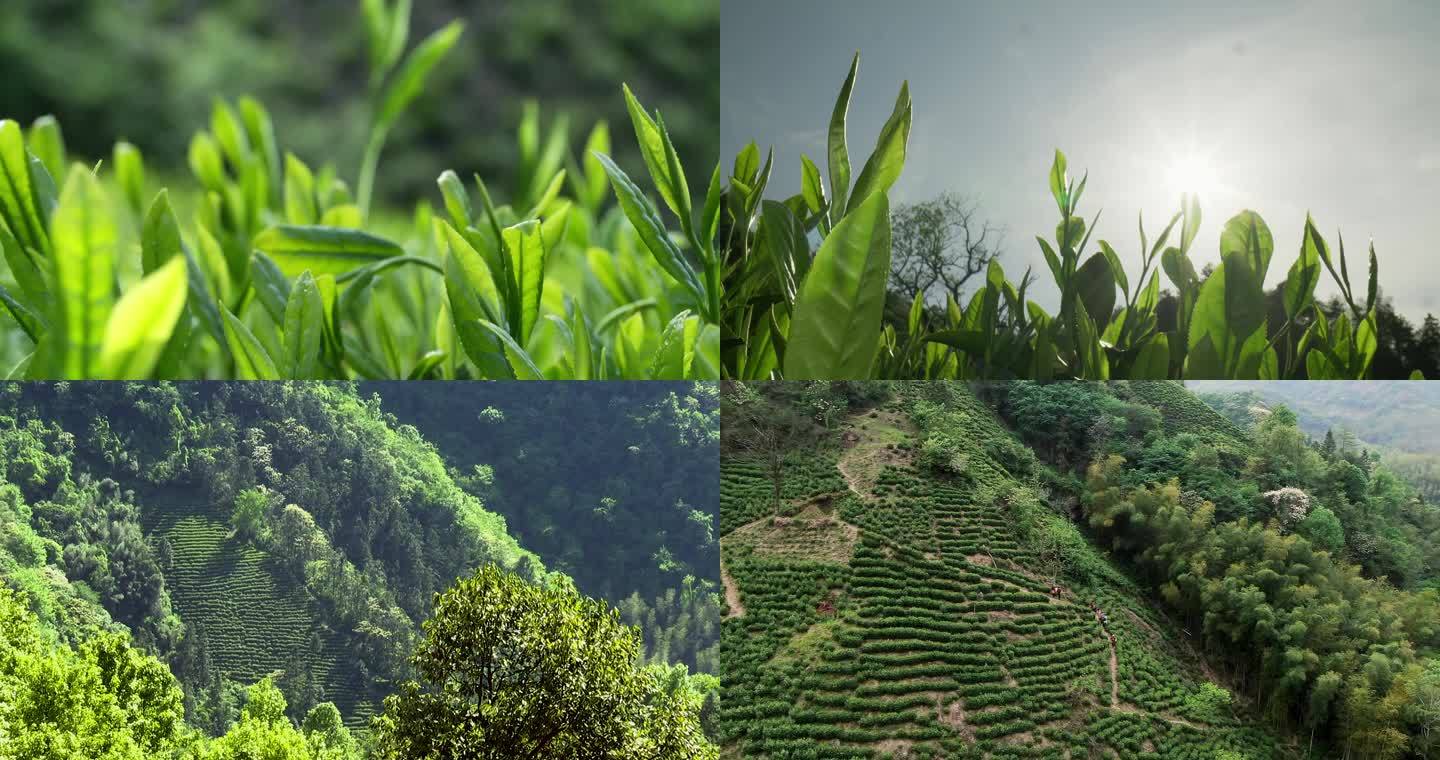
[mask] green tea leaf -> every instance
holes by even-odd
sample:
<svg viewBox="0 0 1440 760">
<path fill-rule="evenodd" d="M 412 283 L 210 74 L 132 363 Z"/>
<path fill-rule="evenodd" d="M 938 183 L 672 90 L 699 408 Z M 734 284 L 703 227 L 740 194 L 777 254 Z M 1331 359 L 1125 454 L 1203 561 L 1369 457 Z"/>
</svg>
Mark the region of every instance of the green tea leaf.
<svg viewBox="0 0 1440 760">
<path fill-rule="evenodd" d="M 1221 234 L 1220 247 L 1222 258 L 1228 253 L 1241 252 L 1248 256 L 1250 261 L 1249 266 L 1260 280 L 1264 280 L 1273 252 L 1273 238 L 1268 227 L 1260 216 L 1255 211 L 1245 210 L 1228 220 Z"/>
<path fill-rule="evenodd" d="M 435 220 L 443 231 L 448 247 L 448 252 L 445 258 L 445 282 L 450 310 L 454 318 L 455 328 L 467 355 L 486 378 L 509 379 L 513 377 L 513 372 L 500 343 L 481 323 L 491 323 L 500 317 L 499 296 L 491 269 L 465 238 L 444 221 Z"/>
<path fill-rule="evenodd" d="M 859 56 L 857 51 L 852 60 L 852 64 L 833 108 L 827 136 L 827 153 L 831 187 L 832 206 L 831 222 L 838 222 L 838 216 L 845 211 L 850 179 L 850 165 L 848 153 L 846 131 L 846 121 L 853 88 L 858 70 Z M 758 167 L 758 151 L 756 157 Z"/>
<path fill-rule="evenodd" d="M 23 295 L 32 302 L 38 304 L 44 302 L 48 290 L 45 273 L 40 267 L 41 262 L 37 262 L 35 257 L 25 250 L 20 242 L 10 232 L 4 224 L 0 224 L 0 249 Z"/>
<path fill-rule="evenodd" d="M 1052 195 L 1062 216 L 1067 216 L 1069 213 L 1067 191 L 1068 180 L 1066 171 L 1067 165 L 1065 154 L 1056 148 L 1049 175 L 1049 188 Z"/>
<path fill-rule="evenodd" d="M 144 191 L 145 175 L 143 160 L 139 151 L 132 145 L 127 142 L 118 142 L 114 149 L 114 158 L 116 177 L 132 213 L 138 216 L 144 213 L 145 207 Z"/>
<path fill-rule="evenodd" d="M 1077 292 L 1081 300 L 1085 305 L 1087 314 L 1094 315 L 1095 322 L 1100 325 L 1109 324 L 1114 307 L 1115 295 L 1115 282 L 1108 258 L 1099 252 L 1091 255 L 1076 272 L 1076 282 Z"/>
<path fill-rule="evenodd" d="M 868 379 L 878 343 L 890 264 L 890 230 L 888 197 L 878 191 L 843 218 L 821 245 L 795 303 L 784 364 L 787 379 Z"/>
<path fill-rule="evenodd" d="M 27 142 L 29 151 L 40 160 L 49 175 L 53 178 L 63 174 L 67 163 L 66 151 L 62 133 L 59 123 L 53 116 L 48 115 L 40 117 L 33 122 L 29 131 Z"/>
<path fill-rule="evenodd" d="M 1300 253 L 1290 270 L 1285 282 L 1283 300 L 1286 317 L 1292 320 L 1313 302 L 1313 295 L 1321 274 L 1321 264 L 1317 242 L 1319 233 L 1312 235 L 1313 227 L 1307 223 Z"/>
<path fill-rule="evenodd" d="M 114 300 L 117 233 L 109 202 L 98 179 L 86 167 L 76 164 L 69 174 L 53 221 L 55 254 L 54 273 L 56 292 L 56 333 L 61 349 L 58 353 L 62 378 L 91 378 L 98 369 L 95 364 Z"/>
<path fill-rule="evenodd" d="M 503 347 L 504 355 L 511 369 L 514 379 L 521 380 L 544 380 L 544 375 L 529 356 L 502 327 L 486 320 L 478 320 L 481 326 L 495 337 Z"/>
<path fill-rule="evenodd" d="M 694 271 L 678 247 L 670 237 L 653 206 L 624 172 L 607 156 L 599 153 L 598 158 L 609 175 L 622 209 L 661 268 L 692 293 L 699 303 L 705 304 L 704 291 Z"/>
<path fill-rule="evenodd" d="M 270 355 L 246 325 L 222 304 L 221 308 L 228 345 L 235 362 L 235 375 L 239 380 L 271 380 L 280 379 L 280 375 Z"/>
<path fill-rule="evenodd" d="M 22 130 L 16 122 L 4 119 L 0 124 L 0 214 L 18 241 L 25 247 L 43 254 L 49 250 L 48 237 L 37 198 Z"/>
<path fill-rule="evenodd" d="M 688 185 L 679 165 L 675 165 L 676 172 L 672 173 L 667 154 L 669 147 L 669 138 L 648 114 L 628 86 L 622 84 L 622 90 L 644 161 L 665 203 L 677 217 L 686 217 L 691 205 Z"/>
<path fill-rule="evenodd" d="M 457 20 L 433 33 L 412 51 L 397 71 L 385 90 L 376 118 L 377 129 L 382 132 L 387 130 L 424 88 L 425 82 L 433 69 L 448 53 L 458 40 L 464 29 L 464 23 Z"/>
<path fill-rule="evenodd" d="M 515 288 L 519 298 L 515 324 L 518 328 L 517 343 L 526 344 L 538 319 L 543 292 L 546 251 L 542 240 L 540 223 L 532 220 L 505 229 L 503 233 L 505 245 L 512 262 L 511 269 L 516 279 Z"/>
<path fill-rule="evenodd" d="M 1128 280 L 1121 259 L 1108 242 L 1102 240 L 1098 242 L 1102 253 L 1110 264 L 1110 270 L 1118 286 L 1122 292 L 1129 292 Z"/>
<path fill-rule="evenodd" d="M 473 214 L 469 196 L 463 184 L 454 171 L 446 170 L 439 178 L 437 182 L 442 194 L 447 212 L 453 225 L 458 229 L 464 229 L 470 225 Z"/>
<path fill-rule="evenodd" d="M 287 304 L 290 299 L 291 288 L 290 281 L 273 261 L 262 252 L 256 251 L 252 256 L 252 271 L 251 282 L 257 298 L 266 312 L 277 325 L 284 325 Z"/>
<path fill-rule="evenodd" d="M 802 195 L 811 213 L 818 213 L 825 208 L 825 190 L 823 181 L 821 177 L 819 168 L 806 156 L 802 154 L 801 158 L 802 166 Z"/>
<path fill-rule="evenodd" d="M 902 86 L 890 117 L 882 128 L 875 147 L 855 182 L 853 190 L 847 201 L 846 213 L 849 213 L 865 202 L 871 194 L 888 192 L 903 171 L 912 117 L 911 101 L 907 81 Z"/>
<path fill-rule="evenodd" d="M 1193 193 L 1187 193 L 1182 199 L 1182 216 L 1183 220 L 1180 249 L 1184 252 L 1188 252 L 1200 226 L 1202 216 L 1197 195 Z M 1222 244 L 1222 253 L 1225 251 Z"/>
<path fill-rule="evenodd" d="M 360 230 L 336 227 L 315 226 L 277 225 L 264 230 L 253 239 L 253 247 L 268 254 L 289 278 L 298 277 L 301 272 L 309 270 L 316 275 L 327 274 L 340 275 L 379 260 L 403 255 L 404 251 L 398 244 Z"/>
<path fill-rule="evenodd" d="M 284 375 L 293 379 L 312 379 L 316 374 L 320 363 L 321 341 L 324 328 L 324 306 L 317 286 L 311 273 L 307 269 L 295 282 L 290 291 L 284 315 Z"/>
<path fill-rule="evenodd" d="M 4 287 L 0 285 L 0 302 L 3 302 L 7 310 L 30 339 L 34 343 L 38 344 L 45 331 L 45 324 L 43 319 L 28 307 L 19 301 Z"/>
<path fill-rule="evenodd" d="M 287 221 L 293 225 L 313 225 L 318 221 L 319 213 L 316 200 L 316 187 L 314 177 L 308 166 L 293 154 L 287 153 L 285 159 L 285 173 L 284 198 Z"/>
<path fill-rule="evenodd" d="M 185 310 L 188 282 L 185 258 L 173 257 L 157 271 L 143 279 L 120 298 L 106 324 L 95 375 L 101 379 L 124 380 L 142 380 L 151 378 L 159 357 L 174 333 L 178 321 Z"/>
<path fill-rule="evenodd" d="M 1161 333 L 1155 336 L 1141 348 L 1131 369 L 1129 380 L 1162 380 L 1168 377 L 1170 354 L 1167 334 Z"/>
</svg>

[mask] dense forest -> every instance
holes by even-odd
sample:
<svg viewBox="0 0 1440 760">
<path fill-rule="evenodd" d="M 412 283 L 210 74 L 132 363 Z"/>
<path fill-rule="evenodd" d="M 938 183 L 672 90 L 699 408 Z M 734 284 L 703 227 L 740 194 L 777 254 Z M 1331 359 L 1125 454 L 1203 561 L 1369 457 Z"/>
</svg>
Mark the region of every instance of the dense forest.
<svg viewBox="0 0 1440 760">
<path fill-rule="evenodd" d="M 1333 439 L 1333 445 L 1351 449 L 1362 449 L 1418 489 L 1429 502 L 1440 503 L 1440 439 L 1433 434 L 1440 425 L 1440 388 L 1428 383 L 1342 382 L 1315 384 L 1293 382 L 1267 383 L 1219 381 L 1190 383 L 1190 387 L 1206 403 L 1241 426 L 1254 426 L 1275 407 L 1282 405 L 1295 414 L 1298 426 L 1317 440 Z"/>
<path fill-rule="evenodd" d="M 559 455 L 559 447 L 630 450 L 674 467 L 672 448 L 713 463 L 719 410 L 713 389 L 685 384 L 611 384 L 562 399 L 578 386 L 429 385 L 452 412 L 451 446 L 491 454 L 496 464 L 466 458 L 463 472 L 416 428 L 385 410 L 392 387 L 312 383 L 56 383 L 7 385 L 0 393 L 0 696 L 0 758 L 258 757 L 277 758 L 578 756 L 576 746 L 609 756 L 676 758 L 714 754 L 702 731 L 715 711 L 717 678 L 690 669 L 713 670 L 718 595 L 701 530 L 681 531 L 698 516 L 636 522 L 632 511 L 650 506 L 622 490 L 643 464 L 610 470 Z M 540 512 L 562 530 L 584 526 L 585 534 L 565 543 L 513 531 L 491 500 L 521 517 L 530 491 L 510 477 L 542 483 L 557 495 Z M 658 489 L 713 522 L 717 512 L 712 478 Z M 594 406 L 624 424 L 591 425 L 583 442 L 551 434 L 568 423 L 550 414 Z M 615 530 L 565 512 L 592 497 L 617 500 Z M 636 562 L 616 558 L 632 539 L 647 551 Z M 624 567 L 626 584 L 605 585 L 599 575 Z M 474 405 L 480 418 L 452 414 Z"/>
<path fill-rule="evenodd" d="M 727 598 L 722 633 L 725 682 L 721 729 L 725 756 L 845 758 L 920 757 L 1440 757 L 1440 510 L 1374 452 L 1341 435 L 1311 436 L 1282 404 L 1237 422 L 1215 412 L 1179 383 L 850 383 L 730 384 L 721 398 L 727 425 L 722 444 L 722 575 Z"/>
</svg>

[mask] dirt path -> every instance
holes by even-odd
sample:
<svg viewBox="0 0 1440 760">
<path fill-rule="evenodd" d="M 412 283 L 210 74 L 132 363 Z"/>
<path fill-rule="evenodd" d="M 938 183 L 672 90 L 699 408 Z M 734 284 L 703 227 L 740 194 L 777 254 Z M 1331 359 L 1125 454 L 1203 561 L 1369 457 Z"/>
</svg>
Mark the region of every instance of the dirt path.
<svg viewBox="0 0 1440 760">
<path fill-rule="evenodd" d="M 1109 667 L 1112 684 L 1111 707 L 1119 707 L 1118 686 L 1118 661 L 1116 647 L 1114 643 L 1110 641 L 1109 646 L 1110 653 L 1109 656 Z"/>
<path fill-rule="evenodd" d="M 869 494 L 862 492 L 857 485 L 857 481 L 854 475 L 846 469 L 848 451 L 837 460 L 836 466 L 846 483 L 851 492 L 863 499 L 870 499 Z"/>
<path fill-rule="evenodd" d="M 740 599 L 738 588 L 726 568 L 722 558 L 721 567 L 722 582 L 726 603 L 730 613 L 726 616 L 736 618 L 743 617 L 745 611 Z"/>
</svg>

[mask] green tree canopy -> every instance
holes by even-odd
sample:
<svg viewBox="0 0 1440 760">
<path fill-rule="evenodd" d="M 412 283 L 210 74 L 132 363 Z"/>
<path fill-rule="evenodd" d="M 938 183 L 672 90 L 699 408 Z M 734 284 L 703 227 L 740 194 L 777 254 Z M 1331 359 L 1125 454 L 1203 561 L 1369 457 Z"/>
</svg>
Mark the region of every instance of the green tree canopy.
<svg viewBox="0 0 1440 760">
<path fill-rule="evenodd" d="M 427 683 L 408 682 L 386 700 L 384 714 L 374 721 L 377 755 L 383 758 L 443 757 L 450 758 L 548 758 L 574 760 L 623 758 L 680 759 L 715 757 L 717 750 L 704 739 L 693 700 L 666 688 L 654 672 L 637 666 L 640 652 L 639 632 L 622 624 L 617 614 L 602 602 L 581 596 L 568 583 L 552 580 L 536 586 L 489 564 L 436 598 L 434 616 L 424 624 L 425 636 L 411 661 Z"/>
</svg>

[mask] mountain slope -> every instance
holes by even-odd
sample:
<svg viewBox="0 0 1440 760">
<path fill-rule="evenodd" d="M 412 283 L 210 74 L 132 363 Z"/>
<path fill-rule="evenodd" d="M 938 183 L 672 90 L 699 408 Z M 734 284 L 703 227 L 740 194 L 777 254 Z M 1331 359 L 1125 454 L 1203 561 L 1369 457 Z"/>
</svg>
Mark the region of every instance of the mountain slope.
<svg viewBox="0 0 1440 760">
<path fill-rule="evenodd" d="M 969 391 L 953 385 L 942 404 L 913 397 L 847 417 L 831 446 L 792 452 L 791 458 L 809 461 L 800 478 L 790 478 L 780 517 L 765 517 L 768 486 L 756 461 L 722 455 L 722 556 L 733 591 L 723 630 L 725 751 L 729 756 L 851 758 L 971 756 L 1074 756 L 1108 750 L 1127 758 L 1150 752 L 1172 757 L 1211 757 L 1221 748 L 1259 759 L 1276 754 L 1276 738 L 1223 712 L 1202 709 L 1206 667 L 1175 628 L 1146 600 L 1138 587 L 1089 545 L 1074 527 L 1046 506 L 1038 462 Z M 1108 630 L 1089 606 L 1093 601 L 1108 617 Z M 1053 578 L 1064 587 L 1060 595 L 1050 593 Z M 729 517 L 733 504 L 746 523 Z"/>
</svg>

